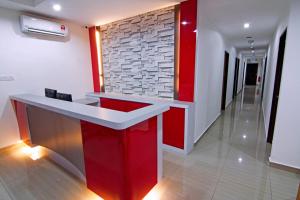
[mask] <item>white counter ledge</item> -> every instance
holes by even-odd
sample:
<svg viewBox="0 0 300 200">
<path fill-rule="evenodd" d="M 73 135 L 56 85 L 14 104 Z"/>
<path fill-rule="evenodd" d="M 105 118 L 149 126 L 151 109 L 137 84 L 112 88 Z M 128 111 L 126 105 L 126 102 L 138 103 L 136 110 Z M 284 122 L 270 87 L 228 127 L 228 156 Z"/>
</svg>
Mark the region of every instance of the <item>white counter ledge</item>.
<svg viewBox="0 0 300 200">
<path fill-rule="evenodd" d="M 169 105 L 165 103 L 161 102 L 157 102 L 153 104 L 140 109 L 129 112 L 122 112 L 104 108 L 91 106 L 78 103 L 74 102 L 70 102 L 54 99 L 49 98 L 41 96 L 29 94 L 22 94 L 18 95 L 13 95 L 9 98 L 29 105 L 34 106 L 50 111 L 54 112 L 74 118 L 90 122 L 96 124 L 114 129 L 119 130 L 125 129 L 129 127 L 144 121 L 150 118 L 158 115 L 168 110 L 169 110 Z"/>
<path fill-rule="evenodd" d="M 194 143 L 195 127 L 195 114 L 194 103 L 192 102 L 181 101 L 150 97 L 138 96 L 121 94 L 109 93 L 96 93 L 92 92 L 85 95 L 89 98 L 102 99 L 108 99 L 124 101 L 142 103 L 153 105 L 167 104 L 171 109 L 163 114 L 163 121 L 164 133 L 163 131 L 164 138 L 164 142 L 163 149 L 173 152 L 178 153 L 188 154 L 193 148 Z M 100 106 L 102 102 L 100 99 Z"/>
<path fill-rule="evenodd" d="M 101 97 L 103 98 L 107 98 L 119 100 L 130 101 L 143 103 L 152 104 L 167 104 L 167 105 L 176 107 L 181 108 L 192 108 L 194 104 L 194 103 L 182 101 L 175 100 L 161 99 L 163 98 L 146 97 L 140 96 L 128 95 L 116 94 L 100 93 L 90 92 L 92 93 L 87 93 L 86 97 L 92 97 L 97 98 Z"/>
</svg>

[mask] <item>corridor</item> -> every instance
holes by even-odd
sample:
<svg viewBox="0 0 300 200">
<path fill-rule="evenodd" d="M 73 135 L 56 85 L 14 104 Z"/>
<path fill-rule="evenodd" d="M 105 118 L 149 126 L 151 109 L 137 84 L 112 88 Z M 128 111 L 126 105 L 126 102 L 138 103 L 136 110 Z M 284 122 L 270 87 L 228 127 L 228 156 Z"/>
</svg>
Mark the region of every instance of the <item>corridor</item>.
<svg viewBox="0 0 300 200">
<path fill-rule="evenodd" d="M 247 87 L 237 98 L 218 119 L 196 145 L 192 153 L 186 157 L 170 153 L 164 152 L 164 178 L 149 194 L 145 199 L 150 200 L 244 200 L 295 200 L 300 177 L 299 175 L 273 168 L 268 165 L 270 146 L 265 144 L 265 133 L 263 127 L 263 121 L 258 90 L 253 87 Z M 48 159 L 44 158 L 34 161 L 20 153 L 22 144 L 0 151 L 0 200 L 51 200 L 55 199 L 64 200 L 74 199 L 79 200 L 98 200 L 99 198 L 86 188 L 84 184 Z"/>
<path fill-rule="evenodd" d="M 266 143 L 260 99 L 259 90 L 254 87 L 246 87 L 244 90 L 211 127 L 203 138 L 197 143 L 193 152 L 187 157 L 182 157 L 168 153 L 164 153 L 165 174 L 165 178 L 157 188 L 162 199 L 185 199 L 206 200 L 210 199 L 219 200 L 292 200 L 296 198 L 300 176 L 296 174 L 269 167 L 268 160 L 271 146 Z"/>
</svg>

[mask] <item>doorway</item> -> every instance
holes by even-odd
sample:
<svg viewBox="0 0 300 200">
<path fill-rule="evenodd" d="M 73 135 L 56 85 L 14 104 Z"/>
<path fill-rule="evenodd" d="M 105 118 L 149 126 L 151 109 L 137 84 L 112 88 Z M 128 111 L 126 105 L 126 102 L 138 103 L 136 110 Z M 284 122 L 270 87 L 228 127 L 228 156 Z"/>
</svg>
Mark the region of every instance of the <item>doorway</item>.
<svg viewBox="0 0 300 200">
<path fill-rule="evenodd" d="M 266 57 L 265 60 L 264 72 L 263 76 L 263 80 L 261 92 L 261 101 L 263 101 L 264 93 L 265 80 L 266 76 L 266 71 L 268 59 L 268 57 Z"/>
<path fill-rule="evenodd" d="M 243 70 L 242 74 L 243 72 L 242 83 L 242 88 L 244 88 L 245 80 L 244 82 L 245 78 L 245 73 L 246 63 L 245 61 L 243 66 Z"/>
<path fill-rule="evenodd" d="M 278 101 L 280 91 L 280 87 L 282 71 L 284 59 L 285 45 L 286 44 L 287 28 L 281 36 L 280 39 L 278 54 L 276 70 L 275 77 L 273 94 L 271 112 L 269 125 L 267 141 L 268 143 L 272 143 L 273 139 L 274 129 L 276 120 Z"/>
<path fill-rule="evenodd" d="M 247 63 L 246 77 L 246 81 L 245 79 L 246 85 L 251 86 L 255 86 L 257 82 L 257 76 L 258 68 L 258 64 L 256 63 L 249 63 L 248 65 Z"/>
<path fill-rule="evenodd" d="M 239 75 L 239 71 L 240 59 L 236 58 L 235 64 L 235 68 L 234 81 L 233 90 L 232 99 L 234 99 L 237 94 L 238 81 Z"/>
<path fill-rule="evenodd" d="M 225 110 L 226 106 L 226 100 L 227 86 L 228 74 L 229 58 L 229 53 L 225 51 L 224 62 L 223 80 L 223 82 L 222 97 L 221 110 Z"/>
</svg>

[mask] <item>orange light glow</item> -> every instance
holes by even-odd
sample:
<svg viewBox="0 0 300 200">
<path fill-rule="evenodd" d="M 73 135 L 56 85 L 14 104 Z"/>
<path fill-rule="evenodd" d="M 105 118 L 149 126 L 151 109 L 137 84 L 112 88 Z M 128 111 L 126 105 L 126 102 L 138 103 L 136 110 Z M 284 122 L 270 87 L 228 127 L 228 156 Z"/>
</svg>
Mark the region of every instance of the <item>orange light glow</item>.
<svg viewBox="0 0 300 200">
<path fill-rule="evenodd" d="M 99 30 L 97 29 L 95 33 L 96 35 L 96 42 L 97 50 L 98 64 L 99 76 L 100 84 L 100 88 L 102 89 L 104 85 L 103 76 L 103 72 L 102 68 L 103 70 L 102 61 L 102 56 L 101 39 L 101 34 Z"/>
<path fill-rule="evenodd" d="M 145 200 L 159 200 L 161 196 L 160 192 L 158 188 L 159 187 L 155 187 L 142 199 Z"/>
<path fill-rule="evenodd" d="M 29 157 L 33 160 L 37 160 L 41 158 L 42 157 L 42 153 L 41 148 L 40 146 L 31 147 L 27 145 L 24 142 L 24 146 L 21 148 L 21 152 L 25 155 Z"/>
<path fill-rule="evenodd" d="M 88 195 L 87 194 L 87 199 L 90 200 L 105 200 L 99 196 L 95 193 L 91 191 L 90 191 Z"/>
<path fill-rule="evenodd" d="M 24 141 L 21 140 L 17 141 L 17 144 L 22 144 L 23 142 Z"/>
</svg>

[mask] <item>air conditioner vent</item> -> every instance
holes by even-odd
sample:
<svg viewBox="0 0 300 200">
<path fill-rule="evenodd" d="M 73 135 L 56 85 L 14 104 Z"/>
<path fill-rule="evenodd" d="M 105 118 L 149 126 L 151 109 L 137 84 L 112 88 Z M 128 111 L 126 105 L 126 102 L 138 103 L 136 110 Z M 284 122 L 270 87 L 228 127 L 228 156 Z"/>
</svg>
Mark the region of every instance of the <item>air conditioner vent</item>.
<svg viewBox="0 0 300 200">
<path fill-rule="evenodd" d="M 33 17 L 22 15 L 20 18 L 21 28 L 22 32 L 27 33 L 34 33 L 48 35 L 66 37 L 68 34 L 68 29 L 64 24 L 60 24 L 55 22 L 50 21 Z"/>
</svg>

